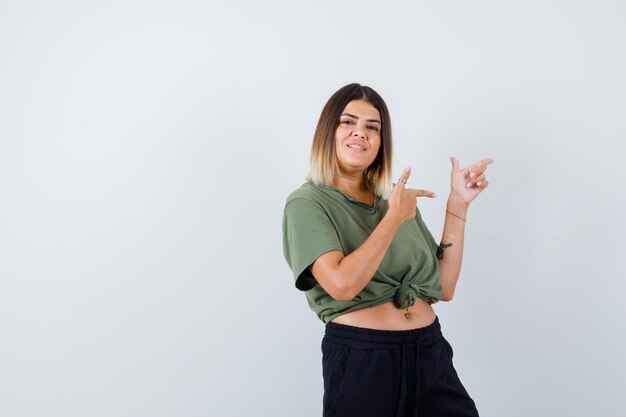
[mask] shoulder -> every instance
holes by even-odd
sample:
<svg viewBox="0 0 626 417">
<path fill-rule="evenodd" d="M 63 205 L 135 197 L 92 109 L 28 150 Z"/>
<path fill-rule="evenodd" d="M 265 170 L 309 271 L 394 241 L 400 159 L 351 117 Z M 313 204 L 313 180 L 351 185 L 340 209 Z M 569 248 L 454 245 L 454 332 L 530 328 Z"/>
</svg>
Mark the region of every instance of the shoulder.
<svg viewBox="0 0 626 417">
<path fill-rule="evenodd" d="M 315 204 L 322 206 L 329 200 L 328 190 L 326 190 L 324 186 L 317 185 L 309 181 L 307 181 L 298 188 L 288 195 L 285 204 L 287 206 L 296 201 L 303 202 L 307 202 L 310 204 Z"/>
</svg>

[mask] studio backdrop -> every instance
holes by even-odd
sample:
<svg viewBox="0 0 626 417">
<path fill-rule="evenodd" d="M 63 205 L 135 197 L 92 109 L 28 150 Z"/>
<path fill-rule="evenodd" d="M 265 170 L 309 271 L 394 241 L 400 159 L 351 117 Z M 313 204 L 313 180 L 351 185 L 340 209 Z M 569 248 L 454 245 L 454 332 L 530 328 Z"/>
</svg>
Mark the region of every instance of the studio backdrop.
<svg viewBox="0 0 626 417">
<path fill-rule="evenodd" d="M 489 189 L 471 205 L 467 218 L 463 267 L 454 300 L 434 305 L 455 352 L 454 363 L 483 417 L 620 416 L 626 407 L 623 391 L 626 371 L 625 244 L 624 148 L 626 103 L 626 6 L 618 1 L 185 1 L 0 1 L 0 417 L 320 416 L 322 407 L 321 340 L 324 328 L 296 287 L 282 252 L 281 224 L 285 198 L 305 180 L 312 136 L 324 102 L 340 87 L 354 81 L 375 88 L 389 105 L 394 135 L 394 179 L 405 165 L 413 166 L 410 186 L 435 191 L 439 197 L 417 201 L 423 218 L 436 239 L 440 239 L 450 181 L 450 156 L 457 156 L 463 167 L 490 156 Z"/>
</svg>

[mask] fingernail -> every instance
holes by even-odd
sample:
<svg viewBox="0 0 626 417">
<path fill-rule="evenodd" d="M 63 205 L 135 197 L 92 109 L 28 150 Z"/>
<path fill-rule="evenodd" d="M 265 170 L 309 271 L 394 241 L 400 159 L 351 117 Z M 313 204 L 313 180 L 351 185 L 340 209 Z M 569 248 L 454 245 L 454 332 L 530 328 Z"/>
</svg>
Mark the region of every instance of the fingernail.
<svg viewBox="0 0 626 417">
<path fill-rule="evenodd" d="M 432 197 L 435 198 L 436 198 L 436 194 L 434 193 L 432 193 Z"/>
<path fill-rule="evenodd" d="M 469 182 L 466 184 L 466 188 L 469 188 L 470 187 L 470 183 Z"/>
<path fill-rule="evenodd" d="M 406 165 L 405 170 L 411 170 L 411 166 L 407 166 Z"/>
<path fill-rule="evenodd" d="M 476 174 L 473 172 L 471 172 L 470 175 L 471 178 L 474 178 Z"/>
</svg>

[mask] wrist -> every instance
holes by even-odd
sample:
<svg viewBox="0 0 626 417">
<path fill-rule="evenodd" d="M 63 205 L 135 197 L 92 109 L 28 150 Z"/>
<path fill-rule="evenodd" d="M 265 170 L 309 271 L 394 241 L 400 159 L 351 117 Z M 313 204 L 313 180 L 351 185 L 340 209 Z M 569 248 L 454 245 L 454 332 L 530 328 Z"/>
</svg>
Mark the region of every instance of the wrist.
<svg viewBox="0 0 626 417">
<path fill-rule="evenodd" d="M 459 216 L 464 217 L 468 211 L 469 205 L 461 196 L 453 192 L 451 192 L 449 196 L 447 204 L 446 209 Z"/>
<path fill-rule="evenodd" d="M 390 224 L 396 227 L 399 227 L 403 222 L 403 220 L 399 213 L 395 210 L 391 208 L 389 209 L 388 209 L 384 217 L 383 216 L 383 220 L 385 220 Z"/>
</svg>

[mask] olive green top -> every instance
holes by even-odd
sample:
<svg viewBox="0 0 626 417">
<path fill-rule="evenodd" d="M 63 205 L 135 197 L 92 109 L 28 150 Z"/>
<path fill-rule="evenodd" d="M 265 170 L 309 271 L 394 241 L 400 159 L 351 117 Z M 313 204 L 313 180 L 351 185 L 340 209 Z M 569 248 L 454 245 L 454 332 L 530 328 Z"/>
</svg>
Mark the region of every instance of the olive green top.
<svg viewBox="0 0 626 417">
<path fill-rule="evenodd" d="M 360 202 L 334 187 L 313 184 L 310 180 L 289 195 L 285 204 L 283 222 L 283 245 L 284 255 L 293 272 L 296 288 L 305 292 L 310 307 L 325 324 L 338 316 L 356 310 L 381 304 L 395 299 L 398 305 L 403 308 L 413 305 L 417 296 L 431 304 L 440 300 L 442 295 L 438 262 L 436 255 L 438 245 L 424 223 L 418 208 L 415 217 L 400 226 L 375 274 L 365 288 L 350 301 L 339 301 L 332 298 L 318 283 L 308 267 L 320 256 L 332 250 L 339 250 L 348 255 L 358 248 L 373 232 L 388 210 L 388 201 L 376 194 L 373 207 Z"/>
</svg>

